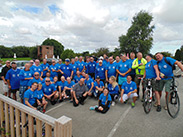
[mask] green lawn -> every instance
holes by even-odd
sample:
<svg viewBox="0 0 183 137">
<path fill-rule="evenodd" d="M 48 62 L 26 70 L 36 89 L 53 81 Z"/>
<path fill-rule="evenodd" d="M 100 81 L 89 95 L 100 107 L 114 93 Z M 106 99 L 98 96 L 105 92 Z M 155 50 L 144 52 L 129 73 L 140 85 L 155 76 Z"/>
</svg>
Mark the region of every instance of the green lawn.
<svg viewBox="0 0 183 137">
<path fill-rule="evenodd" d="M 11 61 L 16 60 L 13 58 L 1 58 L 0 60 L 4 61 L 2 63 L 2 65 L 3 63 L 4 65 L 7 60 Z M 16 58 L 17 61 L 18 60 L 26 60 L 30 61 L 32 59 L 28 57 L 24 57 L 22 58 Z"/>
</svg>

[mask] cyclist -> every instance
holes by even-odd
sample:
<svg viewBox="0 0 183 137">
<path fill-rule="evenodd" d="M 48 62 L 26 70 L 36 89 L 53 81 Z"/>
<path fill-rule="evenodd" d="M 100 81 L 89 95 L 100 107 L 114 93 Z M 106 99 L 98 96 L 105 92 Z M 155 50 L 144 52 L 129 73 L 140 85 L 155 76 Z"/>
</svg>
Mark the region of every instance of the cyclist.
<svg viewBox="0 0 183 137">
<path fill-rule="evenodd" d="M 156 84 L 156 80 L 161 80 L 160 76 L 158 75 L 160 74 L 159 71 L 157 63 L 157 61 L 153 59 L 152 60 L 153 56 L 152 54 L 147 54 L 146 56 L 147 64 L 145 66 L 145 72 L 143 78 L 144 89 L 145 89 L 148 81 L 147 80 L 147 79 L 151 79 L 152 81 L 151 80 L 152 86 L 152 91 L 156 93 L 157 93 L 156 89 L 157 91 Z M 161 110 L 160 102 L 158 100 L 157 105 L 158 103 L 157 107 L 157 111 L 160 112 Z"/>
<path fill-rule="evenodd" d="M 163 87 L 165 87 L 165 93 L 166 91 L 165 100 L 166 100 L 168 93 L 169 91 L 170 93 L 170 88 L 172 80 L 173 75 L 173 71 L 172 66 L 175 64 L 177 64 L 179 68 L 183 71 L 183 68 L 182 63 L 170 57 L 165 57 L 159 52 L 155 54 L 156 58 L 158 62 L 158 67 L 160 72 L 161 80 L 159 83 L 158 88 L 159 86 L 158 91 L 156 98 L 160 103 L 160 99 L 162 94 Z M 167 106 L 165 106 L 164 109 L 167 110 Z"/>
<path fill-rule="evenodd" d="M 135 82 L 137 86 L 137 91 L 138 97 L 139 99 L 139 88 L 141 80 L 142 76 L 143 77 L 145 70 L 145 66 L 147 62 L 143 57 L 141 52 L 138 52 L 137 54 L 137 58 L 133 61 L 132 68 L 133 69 L 135 69 L 136 74 L 135 78 Z M 143 98 L 144 96 L 144 87 L 143 89 Z"/>
</svg>

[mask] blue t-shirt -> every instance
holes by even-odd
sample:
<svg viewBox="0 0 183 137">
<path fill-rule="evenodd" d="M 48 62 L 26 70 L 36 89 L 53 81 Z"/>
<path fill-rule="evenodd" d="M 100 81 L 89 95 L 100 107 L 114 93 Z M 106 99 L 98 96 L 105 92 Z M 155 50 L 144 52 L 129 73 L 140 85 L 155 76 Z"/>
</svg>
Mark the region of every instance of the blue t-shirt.
<svg viewBox="0 0 183 137">
<path fill-rule="evenodd" d="M 71 76 L 72 68 L 73 67 L 69 64 L 70 65 L 63 64 L 61 68 L 61 70 L 65 73 L 62 75 L 66 78 Z"/>
<path fill-rule="evenodd" d="M 133 61 L 136 59 L 128 59 L 130 60 L 126 60 L 129 62 L 130 66 L 130 67 L 132 70 L 130 72 L 131 75 L 135 75 L 136 74 L 135 69 L 132 69 L 132 67 Z"/>
<path fill-rule="evenodd" d="M 112 86 L 113 85 L 109 83 L 108 85 L 109 93 L 112 94 L 119 94 L 119 86 L 117 84 L 114 89 Z"/>
<path fill-rule="evenodd" d="M 62 69 L 61 68 L 63 64 L 61 63 L 62 64 L 57 63 L 56 65 L 58 66 L 58 69 Z"/>
<path fill-rule="evenodd" d="M 59 85 L 60 87 L 59 82 L 60 81 L 55 82 L 57 83 L 52 83 L 57 91 L 58 87 Z"/>
<path fill-rule="evenodd" d="M 8 71 L 6 75 L 6 78 L 4 78 L 10 81 L 11 89 L 19 89 L 20 83 L 20 81 L 19 74 L 21 70 L 20 69 L 16 69 L 16 70 L 11 69 L 9 70 Z"/>
<path fill-rule="evenodd" d="M 47 62 L 46 64 L 42 64 L 40 65 L 42 69 L 43 73 L 44 78 L 45 77 L 47 72 L 49 71 L 47 70 L 43 71 L 44 69 L 49 68 L 49 64 Z"/>
<path fill-rule="evenodd" d="M 75 84 L 76 83 L 78 83 L 79 82 L 82 77 L 83 79 L 83 76 L 81 74 L 79 78 L 76 74 L 74 77 Z"/>
<path fill-rule="evenodd" d="M 95 80 L 98 75 L 100 78 L 101 79 L 103 79 L 101 80 L 105 79 L 105 71 L 106 69 L 104 65 L 101 66 L 99 65 L 98 64 L 95 70 Z"/>
<path fill-rule="evenodd" d="M 54 71 L 53 73 L 52 69 L 53 69 L 57 71 L 58 71 L 58 66 L 56 65 L 52 66 L 54 65 L 50 65 L 49 70 L 50 68 L 51 77 L 54 78 L 56 76 L 58 76 L 58 73 Z"/>
<path fill-rule="evenodd" d="M 45 84 L 42 85 L 43 93 L 47 95 L 51 95 L 55 90 L 56 92 L 55 86 L 52 84 L 48 85 L 48 86 Z"/>
<path fill-rule="evenodd" d="M 30 88 L 31 86 L 34 82 L 35 82 L 39 84 L 43 83 L 42 82 L 39 77 L 39 79 L 32 78 L 34 79 L 29 80 L 28 85 Z"/>
<path fill-rule="evenodd" d="M 110 63 L 105 60 L 104 59 L 102 65 L 106 67 L 108 67 L 106 66 Z"/>
<path fill-rule="evenodd" d="M 108 72 L 107 71 L 108 77 L 109 79 L 111 76 L 115 76 L 116 78 L 116 66 L 113 62 L 112 64 L 109 63 L 106 68 L 106 69 Z"/>
<path fill-rule="evenodd" d="M 85 80 L 85 84 L 87 85 L 88 89 L 90 89 L 92 85 L 92 82 L 94 85 L 94 82 L 92 78 L 87 79 L 89 80 Z"/>
<path fill-rule="evenodd" d="M 77 67 L 77 63 L 71 64 L 73 63 L 69 64 L 72 66 L 73 74 L 73 76 L 76 75 Z"/>
<path fill-rule="evenodd" d="M 65 87 L 72 88 L 73 86 L 74 84 L 75 86 L 75 82 L 73 81 L 71 81 L 70 85 L 66 80 Z"/>
<path fill-rule="evenodd" d="M 41 77 L 41 72 L 43 71 L 41 66 L 40 65 L 38 66 L 33 65 L 31 68 L 31 71 L 32 69 L 33 73 L 38 72 L 40 75 Z"/>
<path fill-rule="evenodd" d="M 94 90 L 96 90 L 96 86 L 100 88 L 103 88 L 104 86 L 104 85 L 103 81 L 100 81 L 99 85 L 96 80 L 94 83 Z"/>
<path fill-rule="evenodd" d="M 161 73 L 163 73 L 166 77 L 170 77 L 168 78 L 161 78 L 164 80 L 171 79 L 171 77 L 175 76 L 173 75 L 172 66 L 170 66 L 170 65 L 165 62 L 165 58 L 164 56 L 162 60 L 158 62 L 158 67 Z M 176 60 L 172 58 L 168 57 L 166 57 L 166 60 L 172 65 L 176 62 Z"/>
<path fill-rule="evenodd" d="M 131 67 L 131 66 L 128 61 L 122 62 L 124 61 L 120 61 L 116 69 L 120 71 L 118 72 L 124 73 L 128 71 Z M 119 77 L 126 77 L 130 74 L 129 73 L 124 76 L 121 76 L 119 73 Z"/>
<path fill-rule="evenodd" d="M 62 82 L 61 80 L 59 83 L 59 86 L 61 86 L 61 90 L 63 91 L 66 84 L 66 81 Z"/>
<path fill-rule="evenodd" d="M 88 73 L 95 73 L 95 69 L 97 65 L 97 64 L 94 60 L 93 62 L 89 62 L 87 67 Z"/>
<path fill-rule="evenodd" d="M 106 101 L 106 98 L 107 96 L 104 96 L 104 93 L 102 93 L 99 98 L 100 101 L 101 99 L 101 104 L 104 105 L 105 105 Z M 111 101 L 110 102 L 113 100 L 112 99 L 110 95 L 109 93 L 108 95 L 108 100 L 107 101 Z M 108 107 L 110 107 L 110 105 L 111 103 L 109 103 Z"/>
<path fill-rule="evenodd" d="M 27 98 L 29 103 L 31 104 L 29 105 L 33 105 L 36 101 L 36 99 L 34 97 L 34 91 L 33 91 L 30 89 L 29 89 L 25 91 L 24 96 L 24 103 L 26 106 L 25 102 L 25 98 Z"/>
<path fill-rule="evenodd" d="M 78 61 L 77 64 L 77 68 L 79 68 L 80 73 L 83 69 L 85 65 L 85 62 L 83 60 L 82 62 Z"/>
<path fill-rule="evenodd" d="M 28 82 L 31 80 L 25 80 L 25 78 L 29 78 L 33 77 L 33 72 L 31 70 L 25 71 L 25 69 L 24 69 L 20 71 L 19 75 L 20 81 L 20 85 L 23 86 L 28 86 Z"/>
<path fill-rule="evenodd" d="M 157 66 L 157 61 L 153 59 L 152 60 L 146 63 L 145 68 L 146 74 L 146 78 L 149 79 L 156 78 L 156 73 L 154 67 L 156 64 Z"/>
<path fill-rule="evenodd" d="M 44 94 L 42 89 L 40 90 L 35 90 L 34 93 L 34 98 L 38 99 L 39 100 L 43 98 Z"/>
<path fill-rule="evenodd" d="M 123 90 L 124 88 L 124 94 L 128 94 L 130 92 L 135 91 L 133 90 L 137 89 L 136 83 L 132 81 L 129 83 L 126 82 L 128 81 L 124 82 L 123 81 L 122 88 Z"/>
</svg>

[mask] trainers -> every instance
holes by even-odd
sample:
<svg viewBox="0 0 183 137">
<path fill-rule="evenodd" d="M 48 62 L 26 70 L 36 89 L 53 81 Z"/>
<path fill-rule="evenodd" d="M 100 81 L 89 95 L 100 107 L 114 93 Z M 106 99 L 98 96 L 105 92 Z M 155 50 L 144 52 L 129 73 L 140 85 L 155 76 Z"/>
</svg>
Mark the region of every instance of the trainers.
<svg viewBox="0 0 183 137">
<path fill-rule="evenodd" d="M 59 99 L 59 103 L 63 102 L 63 99 Z"/>
<path fill-rule="evenodd" d="M 156 111 L 159 112 L 161 111 L 161 105 L 157 105 L 157 107 Z"/>
<path fill-rule="evenodd" d="M 88 109 L 93 110 L 95 110 L 96 107 L 97 109 L 98 105 L 94 105 L 96 106 L 92 106 Z"/>
<path fill-rule="evenodd" d="M 115 102 L 113 100 L 111 105 L 114 106 L 115 106 Z"/>
<path fill-rule="evenodd" d="M 153 106 L 156 107 L 158 106 L 157 102 L 155 102 Z"/>
<path fill-rule="evenodd" d="M 167 106 L 164 106 L 164 109 L 167 110 Z"/>
<path fill-rule="evenodd" d="M 44 108 L 42 112 L 45 113 L 46 110 Z"/>
<path fill-rule="evenodd" d="M 135 107 L 135 103 L 133 101 L 131 104 L 132 109 L 133 108 Z"/>
</svg>

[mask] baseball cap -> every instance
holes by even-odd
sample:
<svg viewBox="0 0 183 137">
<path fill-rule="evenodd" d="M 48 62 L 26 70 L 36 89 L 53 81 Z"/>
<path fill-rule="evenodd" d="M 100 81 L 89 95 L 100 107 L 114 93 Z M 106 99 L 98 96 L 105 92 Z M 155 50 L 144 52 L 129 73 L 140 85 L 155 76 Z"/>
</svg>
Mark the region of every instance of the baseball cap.
<svg viewBox="0 0 183 137">
<path fill-rule="evenodd" d="M 147 56 L 151 56 L 149 57 L 153 58 L 153 55 L 149 53 L 150 54 L 145 55 Z"/>
<path fill-rule="evenodd" d="M 16 62 L 12 62 L 11 64 L 16 64 Z"/>
<path fill-rule="evenodd" d="M 70 62 L 70 60 L 71 59 L 67 58 L 66 57 L 65 62 Z"/>
<path fill-rule="evenodd" d="M 98 77 L 97 75 L 96 79 L 100 79 L 99 75 Z"/>
</svg>

